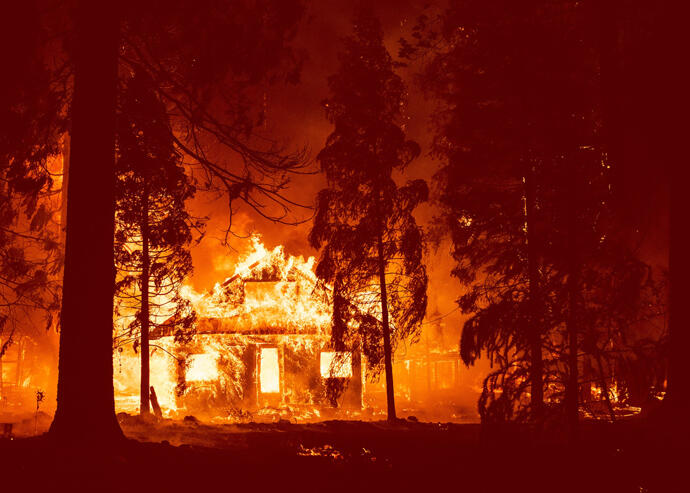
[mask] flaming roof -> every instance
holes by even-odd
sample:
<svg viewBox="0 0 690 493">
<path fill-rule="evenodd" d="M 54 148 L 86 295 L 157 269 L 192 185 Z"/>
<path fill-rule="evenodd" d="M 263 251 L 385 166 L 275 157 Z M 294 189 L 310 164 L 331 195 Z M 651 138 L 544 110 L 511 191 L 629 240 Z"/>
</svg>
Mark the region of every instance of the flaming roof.
<svg viewBox="0 0 690 493">
<path fill-rule="evenodd" d="M 240 259 L 233 275 L 215 285 L 211 291 L 199 295 L 189 285 L 183 288 L 182 295 L 191 301 L 198 315 L 197 332 L 204 333 L 285 334 L 329 334 L 332 312 L 328 287 L 318 280 L 314 272 L 315 257 L 304 258 L 286 255 L 281 245 L 269 251 L 263 244 L 258 236 L 253 236 L 251 250 Z"/>
</svg>

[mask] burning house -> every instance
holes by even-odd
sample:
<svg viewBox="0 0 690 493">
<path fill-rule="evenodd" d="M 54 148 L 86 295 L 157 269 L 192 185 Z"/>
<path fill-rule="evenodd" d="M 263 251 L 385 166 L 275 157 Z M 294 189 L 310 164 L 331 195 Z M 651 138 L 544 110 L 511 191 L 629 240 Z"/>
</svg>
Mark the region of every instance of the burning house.
<svg viewBox="0 0 690 493">
<path fill-rule="evenodd" d="M 302 419 L 319 418 L 324 411 L 336 407 L 361 409 L 363 388 L 361 358 L 359 354 L 332 351 L 330 347 L 331 306 L 329 288 L 318 281 L 313 271 L 314 260 L 286 256 L 281 246 L 269 251 L 255 238 L 252 252 L 236 267 L 234 275 L 219 283 L 209 292 L 200 295 L 186 286 L 183 295 L 191 301 L 197 315 L 194 336 L 184 342 L 175 342 L 173 323 L 151 333 L 151 382 L 163 411 L 170 415 L 185 413 L 233 419 L 264 414 L 299 414 Z M 114 359 L 116 399 L 119 410 L 135 412 L 138 405 L 138 356 L 132 348 L 124 348 L 117 352 Z M 346 388 L 343 394 L 335 397 L 328 387 Z"/>
<path fill-rule="evenodd" d="M 202 295 L 186 285 L 181 294 L 191 302 L 197 315 L 193 336 L 182 342 L 176 342 L 174 320 L 151 332 L 150 380 L 164 415 L 175 417 L 191 414 L 208 418 L 235 420 L 289 417 L 302 421 L 318 420 L 344 412 L 352 416 L 385 415 L 385 380 L 372 375 L 364 354 L 357 352 L 335 352 L 331 346 L 332 290 L 317 278 L 314 272 L 315 259 L 287 256 L 281 246 L 270 251 L 255 237 L 252 250 L 237 264 L 233 275 Z M 398 348 L 393 367 L 397 402 L 402 412 L 437 419 L 473 419 L 476 413 L 473 403 L 470 410 L 460 401 L 462 388 L 479 389 L 467 401 L 476 402 L 481 383 L 476 376 L 463 370 L 454 341 L 443 341 L 441 325 L 426 325 L 420 343 Z M 116 407 L 121 411 L 137 413 L 139 406 L 139 357 L 135 346 L 129 345 L 115 351 L 114 362 Z"/>
<path fill-rule="evenodd" d="M 20 406 L 31 397 L 26 395 L 31 393 L 26 390 L 28 386 L 26 380 L 28 376 L 24 370 L 27 354 L 25 347 L 27 342 L 26 338 L 18 338 L 18 341 L 13 345 L 8 345 L 5 352 L 0 356 L 0 412 L 6 412 L 9 408 Z"/>
</svg>

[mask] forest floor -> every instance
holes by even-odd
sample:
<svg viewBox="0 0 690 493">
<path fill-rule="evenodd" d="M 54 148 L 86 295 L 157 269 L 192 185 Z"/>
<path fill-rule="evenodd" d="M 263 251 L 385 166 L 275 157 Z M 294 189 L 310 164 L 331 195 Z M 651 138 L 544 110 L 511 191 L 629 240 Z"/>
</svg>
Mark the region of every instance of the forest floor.
<svg viewBox="0 0 690 493">
<path fill-rule="evenodd" d="M 482 428 L 475 424 L 400 422 L 329 421 L 309 424 L 292 424 L 288 422 L 225 425 L 205 424 L 195 420 L 146 422 L 134 416 L 119 415 L 121 426 L 128 439 L 119 445 L 105 449 L 96 447 L 86 448 L 52 441 L 45 436 L 0 441 L 0 487 L 2 491 L 145 491 L 149 493 L 174 491 L 201 492 L 249 491 L 356 492 L 371 491 L 550 492 L 601 492 L 660 493 L 690 491 L 690 462 L 690 442 L 687 433 L 671 429 L 661 420 L 629 420 L 617 423 L 582 423 L 578 445 L 572 445 L 558 428 L 543 431 L 538 438 L 533 431 L 517 427 Z"/>
</svg>

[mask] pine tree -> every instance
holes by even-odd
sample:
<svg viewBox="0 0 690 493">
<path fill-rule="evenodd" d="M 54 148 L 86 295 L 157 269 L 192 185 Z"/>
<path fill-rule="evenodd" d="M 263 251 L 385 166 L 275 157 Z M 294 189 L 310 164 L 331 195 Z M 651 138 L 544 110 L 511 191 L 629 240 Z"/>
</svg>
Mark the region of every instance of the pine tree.
<svg viewBox="0 0 690 493">
<path fill-rule="evenodd" d="M 579 150 L 579 145 L 592 145 L 592 110 L 588 104 L 593 92 L 584 79 L 571 77 L 576 63 L 587 65 L 586 48 L 571 44 L 572 28 L 562 29 L 574 14 L 561 4 L 537 2 L 519 6 L 505 1 L 486 2 L 454 0 L 439 18 L 440 29 L 420 26 L 437 39 L 427 44 L 441 47 L 425 68 L 421 84 L 441 103 L 433 121 L 436 131 L 434 153 L 446 163 L 436 177 L 440 186 L 440 199 L 454 246 L 453 255 L 457 262 L 454 273 L 470 290 L 458 300 L 464 312 L 473 314 L 464 326 L 460 353 L 467 364 L 474 361 L 485 348 L 500 368 L 489 376 L 480 406 L 488 419 L 494 411 L 506 415 L 506 402 L 529 395 L 529 417 L 539 423 L 544 415 L 544 392 L 548 383 L 543 352 L 550 332 L 556 323 L 549 309 L 549 296 L 554 280 L 550 277 L 555 215 L 548 200 L 556 185 L 550 180 L 555 169 L 596 155 Z M 503 389 L 499 394 L 492 393 L 495 386 Z M 519 418 L 528 418 L 521 410 Z"/>
<path fill-rule="evenodd" d="M 150 349 L 149 335 L 151 331 L 173 333 L 177 341 L 188 339 L 191 335 L 195 314 L 188 301 L 180 296 L 179 291 L 183 281 L 192 273 L 192 261 L 189 247 L 195 230 L 199 231 L 203 223 L 189 215 L 185 207 L 185 201 L 194 197 L 195 189 L 181 164 L 181 157 L 175 149 L 164 104 L 158 99 L 150 78 L 146 74 L 138 73 L 128 80 L 121 98 L 117 142 L 118 158 L 117 162 L 115 260 L 118 272 L 116 286 L 117 314 L 125 320 L 131 320 L 124 331 L 116 336 L 116 345 L 122 345 L 134 338 L 134 348 L 141 353 L 141 414 L 148 414 L 150 381 L 149 359 Z M 174 320 L 174 327 L 164 326 L 170 320 Z"/>
<path fill-rule="evenodd" d="M 0 135 L 0 358 L 15 339 L 17 332 L 24 333 L 32 330 L 37 321 L 36 314 L 47 323 L 41 323 L 41 327 L 52 326 L 53 315 L 59 307 L 59 285 L 58 278 L 62 263 L 62 258 L 55 223 L 55 201 L 51 199 L 59 193 L 59 183 L 55 182 L 54 170 L 49 169 L 49 161 L 60 153 L 60 135 L 64 130 L 65 121 L 60 93 L 54 87 L 55 80 L 43 56 L 45 31 L 37 15 L 39 7 L 35 0 L 7 5 L 4 11 L 0 35 L 0 49 L 6 75 L 0 82 L 0 121 L 2 128 Z M 23 43 L 16 44 L 17 38 L 23 38 Z"/>
<path fill-rule="evenodd" d="M 113 442 L 124 437 L 115 416 L 112 361 L 114 272 L 113 251 L 115 188 L 115 151 L 117 72 L 119 37 L 119 13 L 113 5 L 80 1 L 75 11 L 77 31 L 74 56 L 74 85 L 71 106 L 71 148 L 67 202 L 65 260 L 62 299 L 57 399 L 58 403 L 50 434 L 67 443 L 90 441 Z"/>
<path fill-rule="evenodd" d="M 321 253 L 316 272 L 318 276 L 334 285 L 334 311 L 333 344 L 337 350 L 362 348 L 370 368 L 385 368 L 388 420 L 396 420 L 392 364 L 396 342 L 417 335 L 426 309 L 427 274 L 422 262 L 423 236 L 412 215 L 416 206 L 427 199 L 428 191 L 425 181 L 416 180 L 399 187 L 392 177 L 393 171 L 402 171 L 419 153 L 419 145 L 406 139 L 404 128 L 405 87 L 394 71 L 395 65 L 384 46 L 379 22 L 369 14 L 360 11 L 354 22 L 354 35 L 345 39 L 345 48 L 340 57 L 340 68 L 329 80 L 331 96 L 324 102 L 328 119 L 336 127 L 317 157 L 329 187 L 320 192 L 310 241 Z"/>
<path fill-rule="evenodd" d="M 611 169 L 600 131 L 601 95 L 598 78 L 598 36 L 589 5 L 569 1 L 516 3 L 504 1 L 456 0 L 434 20 L 422 16 L 416 32 L 416 44 L 402 43 L 405 56 L 432 51 L 421 77 L 423 88 L 440 103 L 432 121 L 435 131 L 434 154 L 445 163 L 437 176 L 445 228 L 450 232 L 456 266 L 453 273 L 468 289 L 457 302 L 470 317 L 464 325 L 461 341 L 461 358 L 470 365 L 485 352 L 496 367 L 486 380 L 479 407 L 484 419 L 544 420 L 546 395 L 549 401 L 563 403 L 572 429 L 577 429 L 579 389 L 584 382 L 578 368 L 593 359 L 603 387 L 612 374 L 605 366 L 616 359 L 607 348 L 616 347 L 615 352 L 630 354 L 630 340 L 623 349 L 624 334 L 630 336 L 634 321 L 648 320 L 659 313 L 644 309 L 655 288 L 644 265 L 619 241 L 612 212 Z"/>
<path fill-rule="evenodd" d="M 114 413 L 112 374 L 114 271 L 113 267 L 115 98 L 120 64 L 132 71 L 142 66 L 156 82 L 157 92 L 165 97 L 184 132 L 172 135 L 180 152 L 192 158 L 221 183 L 230 203 L 240 199 L 261 212 L 265 202 L 278 205 L 279 212 L 262 210 L 273 219 L 285 218 L 292 203 L 282 196 L 288 174 L 304 165 L 304 153 L 287 153 L 273 142 L 252 134 L 253 125 L 245 125 L 247 109 L 253 107 L 251 95 L 235 89 L 273 80 L 282 74 L 293 80 L 299 72 L 300 63 L 290 50 L 289 41 L 302 12 L 300 1 L 190 3 L 180 0 L 161 8 L 158 3 L 136 2 L 103 5 L 83 0 L 73 8 L 59 9 L 68 22 L 74 20 L 76 36 L 67 45 L 64 62 L 74 70 L 73 87 L 66 77 L 62 104 L 71 105 L 71 153 L 67 211 L 65 266 L 62 303 L 59 363 L 58 406 L 50 433 L 63 439 L 114 440 L 123 437 Z M 208 144 L 219 144 L 240 158 L 229 162 L 209 158 L 205 151 Z M 227 84 L 231 73 L 237 77 L 236 84 Z M 89 289 L 83 289 L 89 279 Z"/>
</svg>

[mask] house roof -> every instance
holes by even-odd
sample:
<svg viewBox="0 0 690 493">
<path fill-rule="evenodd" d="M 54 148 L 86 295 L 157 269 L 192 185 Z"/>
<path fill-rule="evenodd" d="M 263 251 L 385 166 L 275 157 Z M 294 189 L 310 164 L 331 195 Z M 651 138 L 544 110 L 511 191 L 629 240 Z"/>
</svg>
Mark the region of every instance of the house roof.
<svg viewBox="0 0 690 493">
<path fill-rule="evenodd" d="M 318 280 L 312 270 L 313 258 L 306 262 L 285 256 L 282 249 L 276 249 L 225 280 L 216 284 L 212 290 L 190 299 L 197 313 L 196 333 L 271 334 L 329 334 L 331 329 L 332 307 L 329 288 Z M 152 332 L 151 337 L 155 338 L 174 334 L 175 321 L 170 319 L 157 330 Z"/>
</svg>

